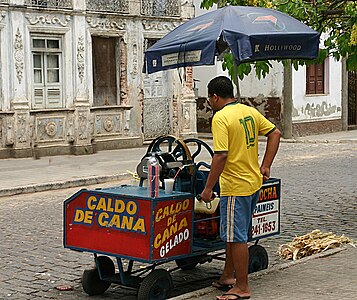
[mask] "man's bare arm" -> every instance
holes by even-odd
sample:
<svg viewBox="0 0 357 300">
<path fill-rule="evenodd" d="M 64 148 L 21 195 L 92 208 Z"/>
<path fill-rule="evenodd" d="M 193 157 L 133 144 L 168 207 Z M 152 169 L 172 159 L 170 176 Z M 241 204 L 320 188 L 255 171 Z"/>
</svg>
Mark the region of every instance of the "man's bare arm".
<svg viewBox="0 0 357 300">
<path fill-rule="evenodd" d="M 213 189 L 219 178 L 224 168 L 227 158 L 228 154 L 225 152 L 221 152 L 223 153 L 215 153 L 212 159 L 211 166 L 208 178 L 204 189 L 202 193 L 201 194 L 201 199 L 204 201 L 211 201 Z"/>
<path fill-rule="evenodd" d="M 267 135 L 267 140 L 265 152 L 263 160 L 260 169 L 263 176 L 263 181 L 269 180 L 270 176 L 270 168 L 278 150 L 280 142 L 281 132 L 277 129 L 276 129 Z"/>
</svg>

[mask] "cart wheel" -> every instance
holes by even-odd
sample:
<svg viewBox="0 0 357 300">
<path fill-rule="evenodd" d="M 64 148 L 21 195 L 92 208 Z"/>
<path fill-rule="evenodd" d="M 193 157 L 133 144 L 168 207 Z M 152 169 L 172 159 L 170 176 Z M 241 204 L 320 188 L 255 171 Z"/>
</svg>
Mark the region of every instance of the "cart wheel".
<svg viewBox="0 0 357 300">
<path fill-rule="evenodd" d="M 96 262 L 97 266 L 94 269 L 84 271 L 82 277 L 82 286 L 84 291 L 90 296 L 103 294 L 110 286 L 112 282 L 101 280 L 99 276 L 99 272 L 97 267 L 99 266 L 101 273 L 102 277 L 106 276 L 110 276 L 115 274 L 115 267 L 113 261 L 108 257 L 104 256 L 100 256 L 96 258 Z"/>
<path fill-rule="evenodd" d="M 200 256 L 193 256 L 191 257 L 183 258 L 175 260 L 176 265 L 182 270 L 191 270 L 195 268 L 196 267 L 200 260 Z"/>
<path fill-rule="evenodd" d="M 154 269 L 149 275 L 145 277 L 140 286 L 138 292 L 138 300 L 162 300 L 167 299 L 171 290 L 173 285 L 171 276 L 168 271 L 161 269 Z"/>
<path fill-rule="evenodd" d="M 192 159 L 195 163 L 195 158 L 201 153 L 202 147 L 203 146 L 212 158 L 213 157 L 214 153 L 210 146 L 202 140 L 194 138 L 187 138 L 189 139 L 185 139 L 184 142 L 185 144 L 186 142 L 187 146 L 191 146 L 192 150 L 194 152 L 192 155 Z"/>
<path fill-rule="evenodd" d="M 268 256 L 267 252 L 264 247 L 263 247 L 259 245 L 253 245 L 249 247 L 249 273 L 253 273 L 267 268 L 268 266 Z"/>
<path fill-rule="evenodd" d="M 111 276 L 115 274 L 115 266 L 113 261 L 110 257 L 106 256 L 98 256 L 96 259 L 96 265 L 98 268 L 98 264 L 99 266 L 102 277 L 109 276 Z"/>
</svg>

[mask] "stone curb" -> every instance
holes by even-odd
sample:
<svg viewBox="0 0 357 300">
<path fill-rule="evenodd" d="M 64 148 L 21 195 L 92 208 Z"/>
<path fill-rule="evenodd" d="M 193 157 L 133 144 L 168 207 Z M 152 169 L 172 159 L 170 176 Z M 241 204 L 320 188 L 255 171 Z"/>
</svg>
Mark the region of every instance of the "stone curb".
<svg viewBox="0 0 357 300">
<path fill-rule="evenodd" d="M 129 179 L 133 176 L 125 172 L 120 174 L 108 175 L 87 177 L 62 181 L 46 183 L 42 184 L 36 184 L 18 187 L 4 188 L 0 190 L 0 197 L 17 195 L 20 194 L 39 192 L 60 189 L 83 186 L 92 185 L 108 182 L 124 180 Z"/>
<path fill-rule="evenodd" d="M 277 265 L 267 269 L 254 273 L 249 275 L 249 279 L 251 280 L 277 271 L 282 270 L 295 265 L 299 264 L 304 263 L 312 259 L 316 259 L 325 257 L 333 255 L 347 249 L 347 247 L 341 247 L 339 248 L 331 249 L 320 253 L 303 258 L 295 261 L 291 261 Z M 185 300 L 197 298 L 211 293 L 216 291 L 217 289 L 213 287 L 208 287 L 199 290 L 171 298 L 168 300 Z"/>
<path fill-rule="evenodd" d="M 349 143 L 357 143 L 357 139 L 325 139 L 327 140 L 321 139 L 308 139 L 308 137 L 305 138 L 301 137 L 303 138 L 295 139 L 293 138 L 289 139 L 281 138 L 281 143 L 304 143 L 308 144 L 327 143 L 331 144 L 342 143 L 342 144 Z M 212 136 L 210 135 L 206 135 L 200 136 L 199 134 L 198 138 L 203 139 L 212 140 Z M 259 136 L 259 141 L 264 141 L 267 139 L 264 137 Z"/>
</svg>

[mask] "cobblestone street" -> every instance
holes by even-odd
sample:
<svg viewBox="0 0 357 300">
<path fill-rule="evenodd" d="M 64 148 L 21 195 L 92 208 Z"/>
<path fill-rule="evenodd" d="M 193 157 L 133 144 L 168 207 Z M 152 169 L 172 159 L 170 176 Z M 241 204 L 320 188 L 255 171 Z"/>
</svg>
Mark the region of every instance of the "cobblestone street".
<svg viewBox="0 0 357 300">
<path fill-rule="evenodd" d="M 63 201 L 81 188 L 77 187 L 67 189 L 5 197 L 0 197 L 0 243 L 1 247 L 0 274 L 0 299 L 88 299 L 81 286 L 80 280 L 83 270 L 92 267 L 93 259 L 91 254 L 72 251 L 64 248 L 62 239 Z M 282 143 L 272 169 L 272 177 L 282 178 L 281 227 L 281 233 L 277 236 L 261 240 L 260 244 L 267 249 L 271 266 L 282 263 L 277 254 L 279 245 L 291 241 L 293 237 L 307 233 L 315 229 L 328 231 L 357 240 L 357 211 L 356 207 L 357 191 L 356 179 L 357 161 L 357 143 Z M 192 271 L 178 271 L 172 273 L 175 286 L 172 297 L 211 285 L 212 280 L 218 277 L 224 264 L 218 260 L 198 266 Z M 136 299 L 135 292 L 113 286 L 102 296 L 91 297 L 90 299 Z M 54 288 L 61 285 L 74 286 L 72 291 L 61 292 Z M 119 185 L 115 182 L 100 185 L 101 187 Z M 261 154 L 265 145 L 261 142 L 260 149 Z"/>
</svg>

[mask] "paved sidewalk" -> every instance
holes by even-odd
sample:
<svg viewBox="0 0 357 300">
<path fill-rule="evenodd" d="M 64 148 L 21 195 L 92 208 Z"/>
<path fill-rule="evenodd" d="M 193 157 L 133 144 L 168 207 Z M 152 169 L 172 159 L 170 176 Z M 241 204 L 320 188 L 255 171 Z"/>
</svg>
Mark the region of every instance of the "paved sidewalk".
<svg viewBox="0 0 357 300">
<path fill-rule="evenodd" d="M 337 248 L 292 262 L 277 266 L 254 274 L 250 274 L 250 284 L 253 293 L 251 299 L 258 300 L 291 300 L 346 299 L 350 300 L 357 299 L 357 248 L 350 246 L 342 248 Z M 171 300 L 203 299 L 215 299 L 215 297 L 223 293 L 215 288 L 207 288 L 173 298 Z"/>
</svg>

